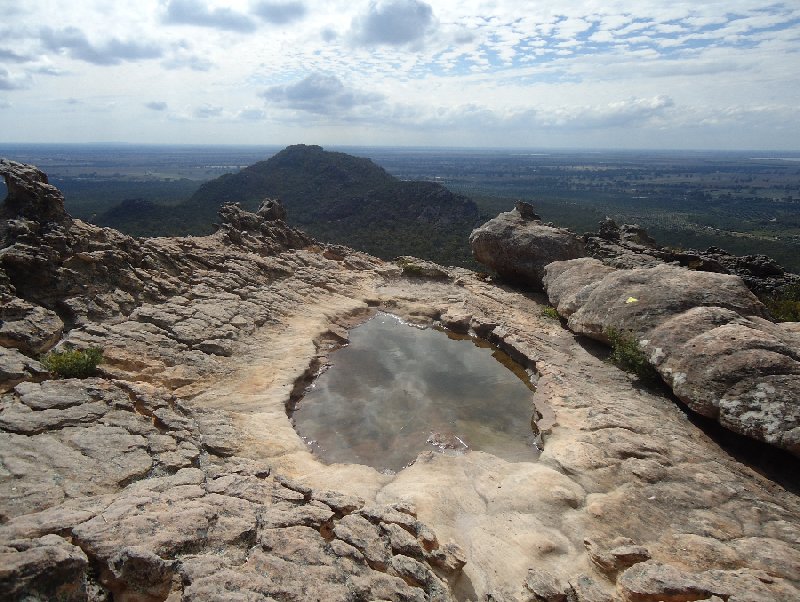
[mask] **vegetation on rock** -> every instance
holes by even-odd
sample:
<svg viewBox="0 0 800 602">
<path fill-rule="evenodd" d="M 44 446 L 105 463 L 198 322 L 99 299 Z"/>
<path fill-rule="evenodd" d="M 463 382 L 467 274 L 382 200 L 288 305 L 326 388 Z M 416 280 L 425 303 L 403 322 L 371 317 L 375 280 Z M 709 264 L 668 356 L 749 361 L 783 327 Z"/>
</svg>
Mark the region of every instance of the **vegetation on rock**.
<svg viewBox="0 0 800 602">
<path fill-rule="evenodd" d="M 800 321 L 800 285 L 788 287 L 779 293 L 767 296 L 762 296 L 761 300 L 767 307 L 772 317 L 779 322 L 796 322 Z"/>
<path fill-rule="evenodd" d="M 544 306 L 541 310 L 541 315 L 551 319 L 558 320 L 560 317 L 556 308 L 551 306 Z"/>
<path fill-rule="evenodd" d="M 103 360 L 103 351 L 98 347 L 90 347 L 84 350 L 74 348 L 66 345 L 64 349 L 50 351 L 41 358 L 41 364 L 50 372 L 62 378 L 86 378 L 96 375 L 97 367 Z"/>
<path fill-rule="evenodd" d="M 642 380 L 651 382 L 657 380 L 658 375 L 641 348 L 634 333 L 630 331 L 619 330 L 610 326 L 604 331 L 611 345 L 612 351 L 608 359 L 615 365 L 624 371 L 634 374 Z"/>
</svg>

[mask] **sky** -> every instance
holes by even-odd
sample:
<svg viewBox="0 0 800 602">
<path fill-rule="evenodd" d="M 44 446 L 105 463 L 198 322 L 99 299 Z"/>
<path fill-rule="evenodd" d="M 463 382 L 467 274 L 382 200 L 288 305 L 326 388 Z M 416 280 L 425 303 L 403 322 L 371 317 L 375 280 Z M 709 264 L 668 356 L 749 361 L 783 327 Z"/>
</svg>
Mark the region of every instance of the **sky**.
<svg viewBox="0 0 800 602">
<path fill-rule="evenodd" d="M 504 1 L 500 0 L 228 0 L 0 0 L 0 140 L 7 142 L 117 142 L 171 144 L 293 144 L 464 147 L 800 150 L 800 2 L 637 0 Z"/>
</svg>

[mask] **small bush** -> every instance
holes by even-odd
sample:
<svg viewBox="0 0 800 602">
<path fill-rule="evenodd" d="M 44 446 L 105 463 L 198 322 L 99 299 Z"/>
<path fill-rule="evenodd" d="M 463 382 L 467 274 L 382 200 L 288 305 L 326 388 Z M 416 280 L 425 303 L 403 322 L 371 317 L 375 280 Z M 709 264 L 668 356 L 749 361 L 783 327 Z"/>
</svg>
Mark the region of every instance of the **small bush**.
<svg viewBox="0 0 800 602">
<path fill-rule="evenodd" d="M 51 351 L 41 358 L 42 365 L 50 372 L 62 378 L 86 378 L 96 374 L 98 365 L 103 361 L 103 350 L 97 347 L 90 347 L 84 350 L 74 348 L 66 345 L 64 349 Z"/>
<path fill-rule="evenodd" d="M 628 372 L 635 374 L 644 381 L 655 381 L 658 377 L 657 373 L 642 350 L 633 332 L 620 331 L 614 328 L 608 327 L 605 332 L 612 347 L 612 351 L 608 359 L 619 368 Z"/>
<path fill-rule="evenodd" d="M 555 307 L 550 306 L 546 306 L 541 309 L 541 316 L 557 320 L 561 319 Z"/>
<path fill-rule="evenodd" d="M 800 321 L 800 285 L 796 285 L 785 288 L 781 293 L 769 296 L 764 296 L 761 299 L 774 319 L 779 322 L 795 322 Z"/>
</svg>

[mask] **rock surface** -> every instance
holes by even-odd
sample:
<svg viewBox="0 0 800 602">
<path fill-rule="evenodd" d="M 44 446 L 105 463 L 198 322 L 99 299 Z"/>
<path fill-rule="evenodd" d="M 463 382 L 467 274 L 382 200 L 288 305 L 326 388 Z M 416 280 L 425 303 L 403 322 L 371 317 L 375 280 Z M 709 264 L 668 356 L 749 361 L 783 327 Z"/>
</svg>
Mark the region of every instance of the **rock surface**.
<svg viewBox="0 0 800 602">
<path fill-rule="evenodd" d="M 56 312 L 64 323 L 63 341 L 103 347 L 108 359 L 95 379 L 37 381 L 35 359 L 16 348 L 3 348 L 20 366 L 0 401 L 0 595 L 3 599 L 130 600 L 528 600 L 555 599 L 593 601 L 693 599 L 790 600 L 800 597 L 800 506 L 797 495 L 729 456 L 661 392 L 632 386 L 629 378 L 594 355 L 555 321 L 541 316 L 542 305 L 533 296 L 490 284 L 467 270 L 443 268 L 439 278 L 408 278 L 400 267 L 347 249 L 316 244 L 275 221 L 263 224 L 233 208 L 234 219 L 258 227 L 242 232 L 230 224 L 207 238 L 135 240 L 74 221 L 49 239 L 30 239 L 24 251 L 13 241 L 0 252 L 0 286 L 8 296 Z M 549 419 L 540 460 L 511 463 L 479 451 L 453 457 L 426 451 L 398 474 L 384 474 L 362 465 L 321 463 L 294 431 L 285 409 L 353 323 L 367 318 L 376 307 L 420 325 L 443 319 L 479 334 L 537 371 L 536 405 Z M 6 272 L 7 255 L 38 259 L 37 270 L 52 291 Z M 68 267 L 89 243 L 101 247 L 94 279 Z M 121 289 L 116 274 L 140 274 Z M 101 300 L 118 289 L 116 306 Z M 42 225 L 28 216 L 32 230 Z"/>
<path fill-rule="evenodd" d="M 573 331 L 608 343 L 608 331 L 632 332 L 650 362 L 677 396 L 696 412 L 717 420 L 728 429 L 800 455 L 800 340 L 794 330 L 766 320 L 767 311 L 737 276 L 689 270 L 661 263 L 652 268 L 614 269 L 595 259 L 584 259 L 554 263 L 546 267 L 545 285 L 551 301 Z"/>
<path fill-rule="evenodd" d="M 800 285 L 800 275 L 787 272 L 772 259 L 764 255 L 737 256 L 715 247 L 711 247 L 704 251 L 696 250 L 678 250 L 661 246 L 642 228 L 636 225 L 618 225 L 609 217 L 599 224 L 598 233 L 588 233 L 583 236 L 587 254 L 612 267 L 619 268 L 653 267 L 661 263 L 676 264 L 693 270 L 735 275 L 741 278 L 751 291 L 759 295 L 773 295 L 791 287 Z"/>
<path fill-rule="evenodd" d="M 585 255 L 582 241 L 575 235 L 567 230 L 542 223 L 529 204 L 520 202 L 514 210 L 501 214 L 478 228 L 471 233 L 469 240 L 473 255 L 477 261 L 485 265 L 507 280 L 519 282 L 541 290 L 545 266 L 551 262 L 578 258 Z"/>
</svg>

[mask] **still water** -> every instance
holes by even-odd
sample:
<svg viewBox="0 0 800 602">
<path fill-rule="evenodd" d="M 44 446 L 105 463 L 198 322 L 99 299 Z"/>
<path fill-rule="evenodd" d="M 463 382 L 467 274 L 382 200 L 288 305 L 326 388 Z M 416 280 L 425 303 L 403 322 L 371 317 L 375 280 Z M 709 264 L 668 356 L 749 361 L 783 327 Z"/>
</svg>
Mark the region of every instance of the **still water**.
<svg viewBox="0 0 800 602">
<path fill-rule="evenodd" d="M 422 329 L 406 325 L 393 315 L 379 313 L 372 319 L 350 331 L 350 344 L 330 355 L 332 366 L 318 377 L 308 392 L 297 404 L 292 416 L 297 431 L 323 461 L 330 463 L 361 463 L 383 470 L 397 471 L 412 462 L 420 452 L 463 453 L 468 449 L 485 451 L 511 461 L 530 461 L 538 456 L 530 423 L 533 414 L 532 389 L 522 369 L 501 352 L 480 341 L 432 329 Z"/>
</svg>

